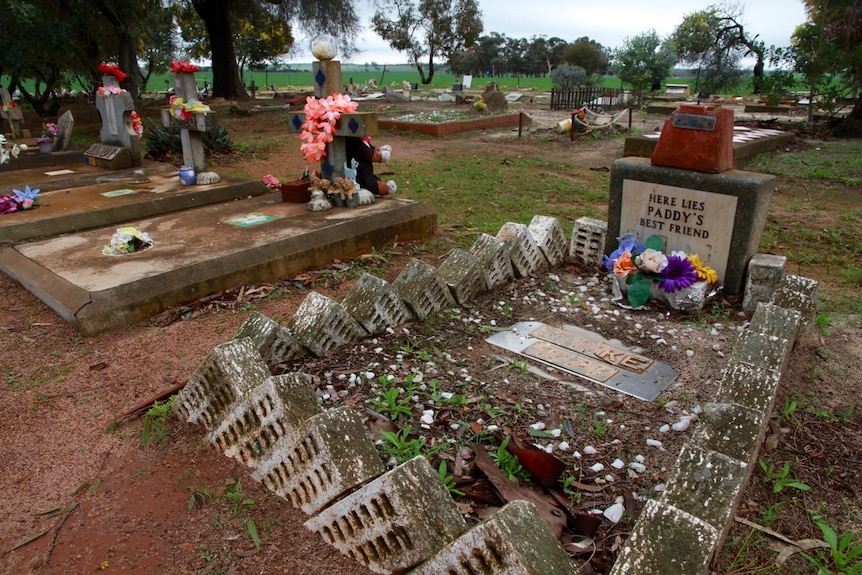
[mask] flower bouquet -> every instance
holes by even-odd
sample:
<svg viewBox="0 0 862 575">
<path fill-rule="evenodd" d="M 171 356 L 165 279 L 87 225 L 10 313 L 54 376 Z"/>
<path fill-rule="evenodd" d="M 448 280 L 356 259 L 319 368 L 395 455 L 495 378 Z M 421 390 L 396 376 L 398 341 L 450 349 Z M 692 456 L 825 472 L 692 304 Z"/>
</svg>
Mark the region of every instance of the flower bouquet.
<svg viewBox="0 0 862 575">
<path fill-rule="evenodd" d="M 121 70 L 117 64 L 101 62 L 98 67 L 99 73 L 103 76 L 115 76 L 120 83 L 127 77 L 127 74 Z"/>
<path fill-rule="evenodd" d="M 319 162 L 326 154 L 326 145 L 332 142 L 336 131 L 336 123 L 343 113 L 351 113 L 356 111 L 358 107 L 358 102 L 352 101 L 348 95 L 336 94 L 322 98 L 308 97 L 304 109 L 306 120 L 303 124 L 300 139 L 304 142 L 299 146 L 308 162 Z"/>
<path fill-rule="evenodd" d="M 8 163 L 12 159 L 17 159 L 21 151 L 26 149 L 26 146 L 22 148 L 13 143 L 10 149 L 6 147 L 6 137 L 2 134 L 0 134 L 0 164 Z"/>
<path fill-rule="evenodd" d="M 127 226 L 118 228 L 112 237 L 109 244 L 102 249 L 102 254 L 113 256 L 130 254 L 135 252 L 144 250 L 152 247 L 153 241 L 146 232 L 142 232 L 133 227 Z"/>
<path fill-rule="evenodd" d="M 183 98 L 176 96 L 171 96 L 169 105 L 170 111 L 170 115 L 180 120 L 187 120 L 192 117 L 194 113 L 202 113 L 206 114 L 211 112 L 211 108 L 207 105 L 195 99 L 190 99 L 186 102 Z"/>
<path fill-rule="evenodd" d="M 12 213 L 21 210 L 28 210 L 38 205 L 40 188 L 31 189 L 29 185 L 26 185 L 24 190 L 13 189 L 11 194 L 0 196 L 0 214 Z"/>
<path fill-rule="evenodd" d="M 182 61 L 174 60 L 170 62 L 170 71 L 173 73 L 193 73 L 199 71 L 199 67 L 196 65 L 188 61 Z"/>
<path fill-rule="evenodd" d="M 49 142 L 52 142 L 55 137 L 59 135 L 59 126 L 55 123 L 49 122 L 44 124 L 40 136 L 36 138 L 35 142 L 37 145 Z"/>
<path fill-rule="evenodd" d="M 632 232 L 618 238 L 619 247 L 603 260 L 604 268 L 613 273 L 615 300 L 622 300 L 624 295 L 633 309 L 641 308 L 650 299 L 661 301 L 671 308 L 686 311 L 701 309 L 705 303 L 720 291 L 717 272 L 705 264 L 697 254 L 687 254 L 681 251 L 674 251 L 666 255 L 664 241 L 657 235 L 650 236 L 642 245 Z"/>
</svg>

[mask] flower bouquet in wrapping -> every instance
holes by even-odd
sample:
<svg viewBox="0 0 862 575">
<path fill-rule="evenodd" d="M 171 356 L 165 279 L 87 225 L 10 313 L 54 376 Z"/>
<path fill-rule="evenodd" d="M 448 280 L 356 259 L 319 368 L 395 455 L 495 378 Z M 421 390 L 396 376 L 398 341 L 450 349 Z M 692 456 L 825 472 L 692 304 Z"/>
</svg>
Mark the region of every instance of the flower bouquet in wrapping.
<svg viewBox="0 0 862 575">
<path fill-rule="evenodd" d="M 111 238 L 110 243 L 103 248 L 102 254 L 112 256 L 129 254 L 152 247 L 153 241 L 146 232 L 142 232 L 131 226 L 118 228 Z"/>
<path fill-rule="evenodd" d="M 604 256 L 603 265 L 615 278 L 615 286 L 620 293 L 618 300 L 625 294 L 632 308 L 640 308 L 650 299 L 656 299 L 673 308 L 689 311 L 702 308 L 706 301 L 719 292 L 717 272 L 705 264 L 697 254 L 690 254 L 680 251 L 666 252 L 664 241 L 655 234 L 641 244 L 633 233 L 628 233 L 618 238 L 619 247 L 608 256 Z"/>
</svg>

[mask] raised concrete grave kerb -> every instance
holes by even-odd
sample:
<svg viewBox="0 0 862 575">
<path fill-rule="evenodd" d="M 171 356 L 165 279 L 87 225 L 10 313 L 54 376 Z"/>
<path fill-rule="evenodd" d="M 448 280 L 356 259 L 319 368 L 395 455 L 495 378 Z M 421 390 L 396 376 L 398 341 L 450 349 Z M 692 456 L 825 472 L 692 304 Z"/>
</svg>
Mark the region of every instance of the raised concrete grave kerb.
<svg viewBox="0 0 862 575">
<path fill-rule="evenodd" d="M 728 532 L 739 499 L 753 467 L 775 396 L 775 390 L 795 342 L 805 332 L 804 323 L 816 306 L 816 282 L 789 275 L 776 291 L 772 301 L 790 299 L 806 313 L 772 304 L 759 304 L 749 326 L 737 342 L 730 359 L 730 365 L 717 393 L 716 401 L 705 406 L 702 422 L 689 445 L 683 447 L 662 499 L 648 501 L 611 574 L 634 573 L 646 575 L 669 573 L 701 575 Z M 469 563 L 451 556 L 463 557 L 463 546 L 476 546 L 477 531 L 459 543 L 463 527 L 456 526 L 461 515 L 452 514 L 451 499 L 441 481 L 422 457 L 378 477 L 349 495 L 331 503 L 306 523 L 334 546 L 381 573 L 401 572 L 425 560 L 418 573 L 442 572 L 456 563 L 453 573 L 471 573 Z M 194 385 L 179 410 L 206 424 L 207 419 L 194 414 L 226 413 L 225 402 L 248 393 L 244 387 L 237 390 L 232 367 L 220 389 L 213 377 L 204 378 L 209 386 Z M 256 324 L 266 332 L 259 337 L 242 337 L 238 346 L 229 357 L 260 353 L 260 342 L 268 340 L 273 326 L 254 313 L 239 332 L 247 335 Z M 438 495 L 421 498 L 424 502 L 433 501 L 443 506 L 433 508 L 439 530 L 441 517 L 453 517 L 442 539 L 436 531 L 433 538 L 425 542 L 429 508 L 415 509 L 409 502 L 426 489 Z M 488 567 L 488 574 L 531 573 L 519 570 L 511 571 L 504 561 Z M 571 566 L 568 562 L 536 573 L 568 573 Z M 248 362 L 253 374 L 262 362 L 226 361 L 229 367 Z M 420 551 L 410 547 L 418 534 L 424 545 Z M 535 553 L 519 541 L 517 554 Z M 216 402 L 202 395 L 202 390 L 219 398 Z M 195 400 L 204 405 L 201 409 L 188 405 Z M 364 438 L 364 428 L 353 431 Z M 303 495 L 314 491 L 306 484 Z M 285 435 L 279 441 L 286 443 L 290 441 Z M 442 552 L 445 546 L 456 551 Z"/>
</svg>

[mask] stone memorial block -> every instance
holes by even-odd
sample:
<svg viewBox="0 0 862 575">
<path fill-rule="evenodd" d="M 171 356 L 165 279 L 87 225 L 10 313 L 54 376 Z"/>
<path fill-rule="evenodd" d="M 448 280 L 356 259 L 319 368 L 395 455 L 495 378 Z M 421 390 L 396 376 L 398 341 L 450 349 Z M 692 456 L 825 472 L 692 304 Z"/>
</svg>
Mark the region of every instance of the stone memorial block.
<svg viewBox="0 0 862 575">
<path fill-rule="evenodd" d="M 129 149 L 124 147 L 105 144 L 92 144 L 84 153 L 84 161 L 89 165 L 100 167 L 106 169 L 114 170 L 130 168 L 133 164 L 131 153 Z"/>
<path fill-rule="evenodd" d="M 323 356 L 334 349 L 368 335 L 364 329 L 356 320 L 352 318 L 341 304 L 316 292 L 311 292 L 300 305 L 287 327 L 290 333 L 306 348 L 319 357 Z"/>
<path fill-rule="evenodd" d="M 394 289 L 387 281 L 367 273 L 363 273 L 348 293 L 342 304 L 349 314 L 370 334 L 380 333 L 387 328 L 393 328 L 412 319 L 413 315 Z"/>
<path fill-rule="evenodd" d="M 656 165 L 714 173 L 719 173 L 733 168 L 733 127 L 734 115 L 732 109 L 726 109 L 692 104 L 680 106 L 666 121 L 652 156 L 652 163 Z"/>
<path fill-rule="evenodd" d="M 420 320 L 437 311 L 455 305 L 455 300 L 448 287 L 442 279 L 435 268 L 426 262 L 413 258 L 395 280 L 392 285 L 395 290 L 416 317 Z"/>
<path fill-rule="evenodd" d="M 551 266 L 559 266 L 564 262 L 567 246 L 565 234 L 559 222 L 556 218 L 545 216 L 535 215 L 529 224 L 528 229 Z"/>
<path fill-rule="evenodd" d="M 438 270 L 438 274 L 450 289 L 455 299 L 462 305 L 467 303 L 476 297 L 486 289 L 486 281 L 479 258 L 474 254 L 455 248 L 450 253 L 446 260 Z"/>
<path fill-rule="evenodd" d="M 74 118 L 70 110 L 66 110 L 60 117 L 57 123 L 59 131 L 58 136 L 54 138 L 53 151 L 65 151 L 70 149 L 71 138 L 74 125 Z"/>
<path fill-rule="evenodd" d="M 513 269 L 519 277 L 527 277 L 544 270 L 548 267 L 549 263 L 536 242 L 527 225 L 513 222 L 506 222 L 496 234 L 497 239 L 503 241 L 513 264 Z"/>
<path fill-rule="evenodd" d="M 0 87 L 0 114 L 3 118 L 7 120 L 11 131 L 12 139 L 18 139 L 24 137 L 22 129 L 23 115 L 20 109 L 10 95 L 7 89 Z"/>
<path fill-rule="evenodd" d="M 569 250 L 569 259 L 576 264 L 590 269 L 597 268 L 601 265 L 607 236 L 607 222 L 587 217 L 580 217 L 574 224 Z"/>
<path fill-rule="evenodd" d="M 469 251 L 479 259 L 485 278 L 487 290 L 491 290 L 497 287 L 511 282 L 514 278 L 514 270 L 504 243 L 496 238 L 485 233 L 481 233 Z"/>
<path fill-rule="evenodd" d="M 748 261 L 758 250 L 776 182 L 775 176 L 736 170 L 715 174 L 652 165 L 647 158 L 622 158 L 613 163 L 611 174 L 608 232 L 604 252 L 609 255 L 617 246 L 617 238 L 628 232 L 634 232 L 641 241 L 655 234 L 663 239 L 668 251 L 681 250 L 691 254 L 696 252 L 706 264 L 715 269 L 727 293 L 736 294 L 743 291 Z"/>
<path fill-rule="evenodd" d="M 119 80 L 114 76 L 106 76 L 102 77 L 104 90 L 96 96 L 96 105 L 102 120 L 102 127 L 100 131 L 100 139 L 103 144 L 118 146 L 129 149 L 133 166 L 140 166 L 142 157 L 140 147 L 140 139 L 137 135 L 132 125 L 131 113 L 134 109 L 134 102 L 130 94 L 124 90 L 117 92 L 108 90 L 106 88 L 119 89 Z"/>
</svg>

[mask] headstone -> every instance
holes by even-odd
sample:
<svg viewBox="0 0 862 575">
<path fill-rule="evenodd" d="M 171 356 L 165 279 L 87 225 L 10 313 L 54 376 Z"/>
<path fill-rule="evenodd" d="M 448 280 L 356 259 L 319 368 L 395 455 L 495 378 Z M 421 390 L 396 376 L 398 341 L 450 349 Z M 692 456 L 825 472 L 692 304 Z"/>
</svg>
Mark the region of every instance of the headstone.
<svg viewBox="0 0 862 575">
<path fill-rule="evenodd" d="M 652 165 L 647 158 L 621 158 L 612 164 L 608 218 L 608 230 L 604 253 L 609 255 L 617 246 L 616 238 L 633 231 L 641 242 L 655 234 L 662 238 L 668 251 L 680 250 L 690 254 L 698 254 L 704 263 L 715 270 L 727 293 L 736 294 L 743 292 L 746 269 L 749 260 L 758 250 L 776 182 L 775 176 L 736 170 L 730 170 L 715 174 Z"/>
<path fill-rule="evenodd" d="M 347 158 L 346 137 L 366 137 L 375 136 L 379 134 L 376 113 L 370 112 L 354 112 L 347 114 L 342 114 L 337 123 L 333 141 L 326 146 L 326 155 L 320 160 L 320 171 L 323 178 L 333 180 L 337 177 L 345 177 L 344 168 Z M 325 98 L 329 96 L 342 93 L 343 86 L 341 64 L 336 60 L 320 60 L 313 62 L 312 69 L 314 81 L 314 98 Z M 304 113 L 290 112 L 288 118 L 288 128 L 291 133 L 301 133 L 305 118 Z"/>
<path fill-rule="evenodd" d="M 124 147 L 128 149 L 130 153 L 132 166 L 140 166 L 142 157 L 140 147 L 140 140 L 132 126 L 131 113 L 134 109 L 134 102 L 130 94 L 124 90 L 117 92 L 111 90 L 119 89 L 119 80 L 114 76 L 108 76 L 102 77 L 104 90 L 100 91 L 96 98 L 96 105 L 102 120 L 102 127 L 100 133 L 101 144 Z"/>
<path fill-rule="evenodd" d="M 0 108 L 0 115 L 8 121 L 13 139 L 19 139 L 24 137 L 22 130 L 23 115 L 20 109 L 10 95 L 6 88 L 0 88 L 0 100 L 2 104 L 2 108 Z"/>
<path fill-rule="evenodd" d="M 487 107 L 488 112 L 499 112 L 507 110 L 508 106 L 508 103 L 504 94 L 496 90 L 491 90 L 484 93 L 482 97 Z"/>
<path fill-rule="evenodd" d="M 186 120 L 177 118 L 171 114 L 169 110 L 162 110 L 163 124 L 167 127 L 180 128 L 181 142 L 183 153 L 183 162 L 185 166 L 194 168 L 195 175 L 206 171 L 205 152 L 203 142 L 202 133 L 208 130 L 213 124 L 210 114 L 206 113 L 193 113 L 191 117 Z M 197 87 L 193 72 L 174 72 L 174 87 L 175 95 L 187 102 L 197 98 Z"/>
<path fill-rule="evenodd" d="M 69 149 L 70 145 L 72 132 L 74 125 L 74 118 L 70 110 L 66 110 L 60 117 L 57 122 L 59 130 L 58 136 L 54 138 L 53 151 L 65 151 Z"/>
</svg>

